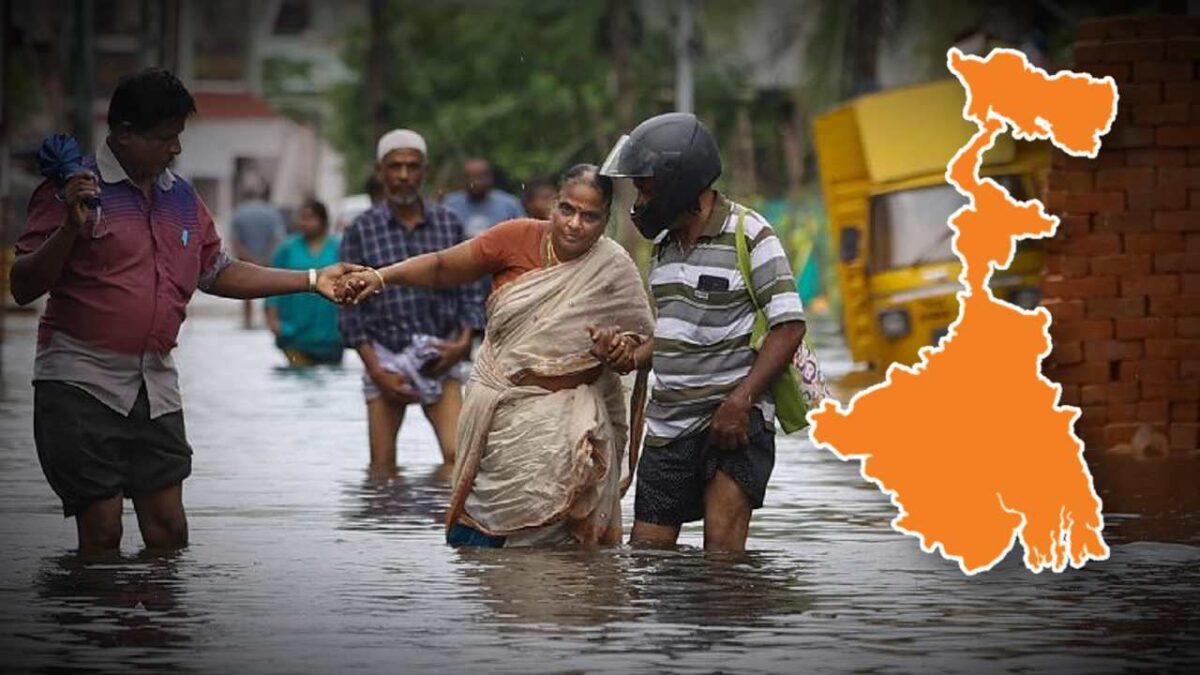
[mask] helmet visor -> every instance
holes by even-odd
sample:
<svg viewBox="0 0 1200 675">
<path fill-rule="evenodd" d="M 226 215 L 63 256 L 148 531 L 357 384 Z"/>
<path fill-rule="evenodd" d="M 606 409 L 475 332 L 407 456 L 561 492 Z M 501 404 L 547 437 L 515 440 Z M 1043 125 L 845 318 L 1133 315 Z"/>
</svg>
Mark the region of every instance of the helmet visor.
<svg viewBox="0 0 1200 675">
<path fill-rule="evenodd" d="M 641 144 L 630 144 L 630 135 L 623 135 L 613 147 L 600 169 L 599 174 L 613 178 L 643 178 L 654 176 L 655 154 L 644 149 Z"/>
</svg>

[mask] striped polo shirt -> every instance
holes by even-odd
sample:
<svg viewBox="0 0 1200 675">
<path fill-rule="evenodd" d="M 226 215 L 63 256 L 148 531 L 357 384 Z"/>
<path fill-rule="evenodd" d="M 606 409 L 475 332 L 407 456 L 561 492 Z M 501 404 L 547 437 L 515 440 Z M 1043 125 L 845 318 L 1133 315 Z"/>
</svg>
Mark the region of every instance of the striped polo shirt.
<svg viewBox="0 0 1200 675">
<path fill-rule="evenodd" d="M 718 194 L 710 217 L 698 241 L 686 251 L 670 231 L 656 245 L 649 279 L 657 311 L 653 359 L 653 386 L 647 410 L 647 446 L 663 446 L 673 440 L 705 430 L 718 406 L 749 372 L 756 356 L 749 343 L 756 311 L 737 265 L 736 240 L 737 211 L 733 203 Z M 781 242 L 762 215 L 747 209 L 744 224 L 752 270 L 753 291 L 771 326 L 805 319 L 792 272 Z M 770 425 L 775 411 L 769 391 L 756 404 Z"/>
</svg>

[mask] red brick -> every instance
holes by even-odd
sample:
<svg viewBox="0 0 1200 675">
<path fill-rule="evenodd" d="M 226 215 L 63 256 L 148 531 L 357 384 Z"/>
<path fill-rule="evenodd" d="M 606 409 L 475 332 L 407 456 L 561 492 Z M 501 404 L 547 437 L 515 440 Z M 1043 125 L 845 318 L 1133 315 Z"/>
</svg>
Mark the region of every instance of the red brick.
<svg viewBox="0 0 1200 675">
<path fill-rule="evenodd" d="M 1064 243 L 1070 255 L 1087 256 L 1101 256 L 1117 254 L 1122 251 L 1122 239 L 1120 234 L 1111 233 L 1095 233 L 1073 238 Z"/>
<path fill-rule="evenodd" d="M 1168 435 L 1170 449 L 1177 451 L 1192 451 L 1200 448 L 1200 424 L 1192 423 L 1174 423 L 1170 425 Z"/>
<path fill-rule="evenodd" d="M 1138 404 L 1132 403 L 1111 403 L 1106 406 L 1106 423 L 1131 423 L 1138 421 Z"/>
<path fill-rule="evenodd" d="M 1181 380 L 1200 380 L 1200 360 L 1185 360 L 1180 362 L 1178 375 Z"/>
<path fill-rule="evenodd" d="M 1200 82 L 1168 82 L 1163 85 L 1161 96 L 1161 100 L 1168 102 L 1186 101 L 1187 102 L 1200 102 Z M 1120 93 L 1121 97 L 1125 99 L 1125 90 L 1127 86 L 1121 88 Z M 1149 99 L 1153 96 L 1147 92 L 1141 94 Z"/>
<path fill-rule="evenodd" d="M 1149 274 L 1152 270 L 1153 254 L 1119 254 L 1105 256 L 1093 257 L 1089 259 L 1091 273 L 1098 275 L 1120 275 Z"/>
<path fill-rule="evenodd" d="M 1106 403 L 1108 398 L 1108 384 L 1087 384 L 1079 386 L 1078 399 L 1080 405 L 1092 405 Z M 1064 397 L 1060 402 L 1068 403 Z M 1064 385 L 1064 394 L 1066 388 Z"/>
<path fill-rule="evenodd" d="M 1120 282 L 1121 296 L 1125 297 L 1134 296 L 1154 296 L 1177 295 L 1180 290 L 1180 275 L 1166 274 L 1164 275 L 1150 275 L 1127 277 L 1121 278 Z"/>
<path fill-rule="evenodd" d="M 1114 326 L 1112 321 L 1106 320 L 1094 320 L 1083 319 L 1068 321 L 1055 321 L 1049 329 L 1054 340 L 1075 341 L 1104 340 L 1113 338 L 1114 332 Z"/>
<path fill-rule="evenodd" d="M 1163 129 L 1168 127 L 1131 126 L 1120 128 L 1115 128 L 1105 139 L 1103 144 L 1104 148 L 1128 149 L 1150 147 L 1156 145 L 1167 145 L 1160 143 L 1156 143 L 1156 129 Z M 1103 157 L 1104 153 L 1099 156 Z"/>
<path fill-rule="evenodd" d="M 1163 253 L 1181 250 L 1184 248 L 1184 240 L 1182 234 L 1166 232 L 1157 232 L 1153 233 L 1129 233 L 1121 235 L 1123 240 L 1124 250 L 1128 253 Z"/>
<path fill-rule="evenodd" d="M 1168 167 L 1182 167 L 1187 165 L 1188 157 L 1186 149 L 1164 148 L 1148 148 L 1146 149 L 1133 149 L 1126 151 L 1127 165 L 1133 167 L 1153 167 L 1157 168 Z"/>
<path fill-rule="evenodd" d="M 1069 299 L 1080 299 L 1110 297 L 1115 297 L 1119 294 L 1116 277 L 1104 276 L 1106 277 L 1062 278 L 1047 278 L 1043 283 L 1043 292 L 1050 297 Z"/>
<path fill-rule="evenodd" d="M 1073 240 L 1091 233 L 1091 225 L 1093 216 L 1084 214 L 1078 215 L 1064 215 L 1059 217 L 1059 223 L 1054 236 L 1063 240 Z"/>
<path fill-rule="evenodd" d="M 1125 165 L 1124 149 L 1114 148 L 1106 139 L 1104 146 L 1104 151 L 1094 158 L 1086 157 L 1074 157 L 1061 152 L 1052 153 L 1051 164 L 1054 169 L 1079 170 L 1093 170 Z"/>
<path fill-rule="evenodd" d="M 1186 254 L 1182 252 L 1158 254 L 1154 255 L 1154 272 L 1159 273 L 1182 272 L 1185 268 Z"/>
<path fill-rule="evenodd" d="M 1114 335 L 1119 340 L 1129 340 L 1144 339 L 1152 337 L 1173 337 L 1176 333 L 1176 321 L 1172 318 L 1166 317 L 1150 316 L 1139 318 L 1118 319 L 1114 321 Z"/>
<path fill-rule="evenodd" d="M 1136 18 L 1119 16 L 1108 18 L 1105 22 L 1105 31 L 1104 35 L 1109 38 L 1131 38 L 1140 34 L 1139 30 L 1142 26 L 1142 22 Z"/>
<path fill-rule="evenodd" d="M 1154 214 L 1154 230 L 1169 232 L 1200 232 L 1200 210 L 1182 210 L 1178 211 L 1166 211 Z"/>
<path fill-rule="evenodd" d="M 1050 171 L 1047 182 L 1049 188 L 1080 192 L 1090 192 L 1094 185 L 1094 172 L 1086 169 L 1063 169 Z"/>
<path fill-rule="evenodd" d="M 1135 83 L 1122 84 L 1119 88 L 1119 97 L 1122 102 L 1128 102 L 1134 106 L 1153 105 L 1164 101 L 1166 87 L 1159 83 Z M 1176 98 L 1170 100 L 1188 101 L 1193 100 L 1183 95 L 1183 91 L 1175 91 Z M 1182 83 L 1171 83 L 1170 86 L 1176 88 L 1187 85 Z"/>
<path fill-rule="evenodd" d="M 1150 61 L 1161 60 L 1165 52 L 1165 41 L 1157 39 L 1139 39 L 1135 40 L 1116 40 L 1100 43 L 1101 47 L 1100 52 L 1104 62 L 1113 63 L 1128 62 L 1144 60 Z"/>
<path fill-rule="evenodd" d="M 1042 304 L 1051 314 L 1055 321 L 1070 321 L 1083 319 L 1084 316 L 1085 304 L 1083 300 L 1073 299 L 1066 300 L 1058 298 L 1048 298 Z"/>
<path fill-rule="evenodd" d="M 1068 384 L 1066 385 L 1061 385 L 1062 390 L 1062 394 L 1060 398 L 1060 404 L 1071 405 L 1079 405 L 1080 391 L 1080 385 Z"/>
<path fill-rule="evenodd" d="M 1055 367 L 1079 363 L 1083 361 L 1083 353 L 1082 344 L 1078 342 L 1065 342 L 1063 343 L 1055 342 L 1051 353 L 1048 359 L 1048 364 Z"/>
<path fill-rule="evenodd" d="M 1200 337 L 1200 316 L 1181 316 L 1176 319 L 1176 333 L 1179 337 L 1190 338 L 1195 338 Z"/>
<path fill-rule="evenodd" d="M 1128 318 L 1145 316 L 1147 305 L 1145 297 L 1125 297 L 1121 298 L 1092 298 L 1085 300 L 1086 306 L 1086 318 L 1096 318 L 1100 319 L 1111 318 Z"/>
<path fill-rule="evenodd" d="M 1130 63 L 1104 63 L 1091 62 L 1076 64 L 1073 69 L 1077 72 L 1089 74 L 1096 78 L 1111 77 L 1119 84 L 1127 83 L 1133 80 L 1133 70 Z M 1163 77 L 1146 77 L 1144 81 L 1163 81 Z"/>
<path fill-rule="evenodd" d="M 1194 210 L 1200 209 L 1200 189 L 1193 190 L 1189 190 L 1189 207 Z"/>
<path fill-rule="evenodd" d="M 1167 103 L 1134 107 L 1132 118 L 1133 123 L 1138 126 L 1159 126 L 1171 124 L 1187 124 L 1191 119 L 1191 107 L 1188 102 L 1182 101 Z"/>
<path fill-rule="evenodd" d="M 1147 219 L 1150 211 L 1169 210 L 1178 210 L 1186 208 L 1188 204 L 1188 196 L 1186 187 L 1175 185 L 1158 185 L 1148 189 L 1132 189 L 1127 192 L 1127 208 L 1131 213 L 1123 215 L 1138 216 Z"/>
<path fill-rule="evenodd" d="M 1177 37 L 1167 40 L 1165 53 L 1168 60 L 1200 60 L 1200 38 L 1192 37 Z"/>
<path fill-rule="evenodd" d="M 1185 252 L 1200 252 L 1200 233 L 1195 234 L 1186 234 L 1184 242 L 1184 248 Z"/>
<path fill-rule="evenodd" d="M 1132 80 L 1139 82 L 1155 81 L 1172 82 L 1184 82 L 1192 80 L 1194 73 L 1194 68 L 1190 62 L 1163 61 L 1140 61 L 1132 63 Z"/>
<path fill-rule="evenodd" d="M 1145 37 L 1162 37 L 1166 38 L 1179 36 L 1190 37 L 1199 34 L 1198 28 L 1199 24 L 1187 17 L 1163 14 L 1124 19 L 1133 22 L 1137 35 Z"/>
<path fill-rule="evenodd" d="M 1200 166 L 1195 167 L 1162 167 L 1158 169 L 1157 174 L 1158 183 L 1162 185 L 1175 185 L 1190 188 L 1200 187 Z"/>
<path fill-rule="evenodd" d="M 1200 380 L 1191 381 L 1157 382 L 1139 382 L 1140 392 L 1140 399 L 1145 400 L 1151 400 L 1166 399 L 1173 402 L 1181 402 L 1190 403 L 1200 399 Z"/>
<path fill-rule="evenodd" d="M 1190 109 L 1189 121 L 1193 124 L 1200 123 L 1200 103 L 1192 102 Z"/>
<path fill-rule="evenodd" d="M 1079 278 L 1091 275 L 1089 258 L 1073 256 L 1063 256 L 1059 266 L 1061 276 L 1068 278 Z"/>
<path fill-rule="evenodd" d="M 1188 158 L 1188 165 L 1193 166 L 1200 166 L 1200 148 L 1187 148 Z"/>
<path fill-rule="evenodd" d="M 1164 317 L 1185 317 L 1191 315 L 1200 314 L 1200 298 L 1190 297 L 1182 295 L 1174 296 L 1153 296 L 1149 298 L 1150 304 L 1148 315 Z"/>
<path fill-rule="evenodd" d="M 1077 422 L 1074 430 L 1076 435 L 1085 446 L 1085 452 L 1089 449 L 1099 449 L 1103 447 L 1104 433 L 1104 427 L 1100 425 L 1087 425 Z"/>
<path fill-rule="evenodd" d="M 1200 146 L 1200 127 L 1190 126 L 1171 125 L 1155 127 L 1155 144 L 1162 147 L 1187 147 Z"/>
<path fill-rule="evenodd" d="M 1073 64 L 1092 62 L 1097 62 L 1102 61 L 1102 54 L 1101 43 L 1097 40 L 1084 40 L 1075 43 L 1073 51 Z"/>
<path fill-rule="evenodd" d="M 1104 405 L 1096 405 L 1090 406 L 1082 407 L 1079 421 L 1081 424 L 1089 426 L 1106 424 L 1110 421 L 1109 410 L 1110 406 Z"/>
<path fill-rule="evenodd" d="M 1191 252 L 1185 251 L 1184 254 L 1184 260 L 1182 270 L 1190 272 L 1200 272 L 1200 252 L 1192 251 Z"/>
<path fill-rule="evenodd" d="M 1095 185 L 1098 190 L 1146 189 L 1155 185 L 1156 179 L 1156 173 L 1154 168 L 1144 167 L 1117 167 L 1115 168 L 1101 169 L 1095 173 Z M 1079 174 L 1084 172 L 1074 171 L 1062 173 Z"/>
<path fill-rule="evenodd" d="M 1110 369 L 1107 363 L 1081 363 L 1073 365 L 1067 365 L 1056 367 L 1051 372 L 1047 374 L 1050 379 L 1064 384 L 1098 384 L 1108 382 L 1110 377 Z"/>
<path fill-rule="evenodd" d="M 1128 423 L 1113 423 L 1107 424 L 1104 428 L 1104 435 L 1103 439 L 1106 447 L 1111 447 L 1120 444 L 1129 442 L 1141 426 L 1151 426 L 1154 430 L 1165 435 L 1166 429 L 1166 425 L 1160 424 L 1159 425 L 1136 422 L 1130 422 Z"/>
<path fill-rule="evenodd" d="M 1112 382 L 1107 385 L 1107 398 L 1109 402 L 1137 402 L 1142 396 L 1141 389 L 1138 383 L 1134 382 Z"/>
<path fill-rule="evenodd" d="M 1200 422 L 1200 404 L 1194 403 L 1170 403 L 1170 419 L 1174 422 Z"/>
<path fill-rule="evenodd" d="M 1115 191 L 1108 192 L 1095 192 L 1067 193 L 1062 211 L 1069 214 L 1088 213 L 1111 213 L 1120 212 L 1125 209 L 1125 197 L 1123 192 Z"/>
<path fill-rule="evenodd" d="M 1141 402 L 1137 404 L 1137 417 L 1138 421 L 1160 423 L 1166 423 L 1169 419 L 1169 403 L 1163 399 L 1163 401 Z"/>
<path fill-rule="evenodd" d="M 1200 274 L 1185 273 L 1181 275 L 1181 292 L 1183 296 L 1196 298 L 1200 296 Z"/>
<path fill-rule="evenodd" d="M 1142 358 L 1143 354 L 1143 346 L 1141 341 L 1130 341 L 1104 340 L 1082 342 L 1085 361 L 1127 361 Z"/>
<path fill-rule="evenodd" d="M 1128 381 L 1168 383 L 1177 379 L 1179 362 L 1172 360 L 1155 360 L 1144 359 L 1140 360 L 1120 362 L 1118 368 L 1119 379 Z"/>
<path fill-rule="evenodd" d="M 1145 341 L 1145 354 L 1147 358 L 1156 359 L 1179 359 L 1189 357 L 1200 358 L 1200 340 L 1179 338 L 1150 338 Z"/>
</svg>

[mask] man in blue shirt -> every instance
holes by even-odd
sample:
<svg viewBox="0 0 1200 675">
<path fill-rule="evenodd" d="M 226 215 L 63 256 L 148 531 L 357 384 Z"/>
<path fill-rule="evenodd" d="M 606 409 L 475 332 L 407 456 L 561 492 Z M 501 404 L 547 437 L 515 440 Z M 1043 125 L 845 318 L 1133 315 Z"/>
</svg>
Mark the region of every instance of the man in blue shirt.
<svg viewBox="0 0 1200 675">
<path fill-rule="evenodd" d="M 495 178 L 493 170 L 489 162 L 482 158 L 472 158 L 463 163 L 463 171 L 466 182 L 466 189 L 449 193 L 443 200 L 442 204 L 456 213 L 462 221 L 468 237 L 473 237 L 485 231 L 497 223 L 512 219 L 526 217 L 520 202 L 515 196 L 494 187 Z"/>
</svg>

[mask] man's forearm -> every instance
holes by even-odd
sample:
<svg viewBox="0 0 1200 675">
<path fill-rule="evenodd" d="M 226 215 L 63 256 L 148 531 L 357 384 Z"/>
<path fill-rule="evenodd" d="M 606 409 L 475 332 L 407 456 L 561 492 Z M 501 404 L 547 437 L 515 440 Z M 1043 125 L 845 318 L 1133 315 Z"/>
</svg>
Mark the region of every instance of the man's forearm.
<svg viewBox="0 0 1200 675">
<path fill-rule="evenodd" d="M 238 260 L 233 262 L 217 276 L 213 289 L 213 294 L 227 298 L 248 299 L 310 291 L 307 271 L 286 270 L 264 267 Z"/>
<path fill-rule="evenodd" d="M 757 355 L 748 375 L 730 395 L 738 397 L 747 397 L 750 403 L 758 401 L 791 362 L 802 341 L 807 327 L 803 321 L 790 321 L 779 325 L 769 330 Z"/>
<path fill-rule="evenodd" d="M 61 226 L 34 251 L 20 256 L 14 262 L 11 273 L 11 292 L 14 299 L 19 305 L 25 305 L 49 291 L 59 279 L 80 231 L 78 227 L 67 222 Z"/>
<path fill-rule="evenodd" d="M 369 342 L 364 342 L 354 347 L 363 362 L 365 370 L 369 376 L 379 369 L 379 361 L 372 344 Z"/>
</svg>

